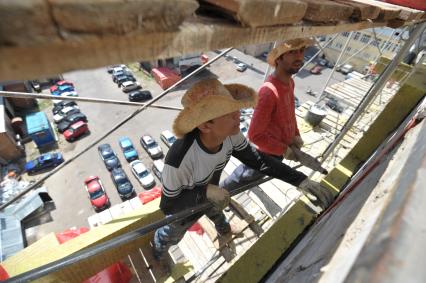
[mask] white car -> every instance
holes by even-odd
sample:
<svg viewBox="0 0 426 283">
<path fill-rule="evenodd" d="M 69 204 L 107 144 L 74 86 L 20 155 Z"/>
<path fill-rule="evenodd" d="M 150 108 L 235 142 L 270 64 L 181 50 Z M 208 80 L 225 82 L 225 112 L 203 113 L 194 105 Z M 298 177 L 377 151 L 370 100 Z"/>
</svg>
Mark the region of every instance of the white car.
<svg viewBox="0 0 426 283">
<path fill-rule="evenodd" d="M 131 169 L 133 173 L 136 178 L 141 184 L 143 188 L 147 189 L 152 188 L 155 184 L 155 180 L 153 176 L 150 172 L 140 160 L 135 160 L 130 163 Z"/>
<path fill-rule="evenodd" d="M 80 112 L 79 107 L 77 106 L 69 106 L 62 109 L 56 114 L 53 117 L 53 119 L 55 123 L 59 123 L 68 115 L 75 113 Z"/>
<path fill-rule="evenodd" d="M 163 153 L 161 148 L 155 140 L 149 135 L 143 135 L 140 140 L 140 142 L 142 146 L 147 152 L 151 157 L 153 159 L 158 159 L 163 157 Z"/>
<path fill-rule="evenodd" d="M 160 139 L 169 147 L 173 146 L 172 145 L 176 140 L 176 138 L 174 134 L 168 130 L 164 130 L 160 135 Z"/>
<path fill-rule="evenodd" d="M 121 87 L 122 91 L 126 93 L 135 90 L 140 89 L 141 87 L 139 83 L 131 81 L 126 81 L 122 83 Z"/>
<path fill-rule="evenodd" d="M 240 72 L 244 72 L 247 68 L 247 65 L 243 63 L 238 63 L 236 69 L 236 70 Z"/>
<path fill-rule="evenodd" d="M 164 162 L 161 160 L 154 160 L 153 163 L 152 169 L 153 173 L 157 176 L 160 181 L 162 180 L 162 174 L 164 167 Z"/>
<path fill-rule="evenodd" d="M 61 93 L 61 96 L 78 97 L 78 93 L 75 91 L 67 91 L 69 92 L 65 92 Z"/>
</svg>

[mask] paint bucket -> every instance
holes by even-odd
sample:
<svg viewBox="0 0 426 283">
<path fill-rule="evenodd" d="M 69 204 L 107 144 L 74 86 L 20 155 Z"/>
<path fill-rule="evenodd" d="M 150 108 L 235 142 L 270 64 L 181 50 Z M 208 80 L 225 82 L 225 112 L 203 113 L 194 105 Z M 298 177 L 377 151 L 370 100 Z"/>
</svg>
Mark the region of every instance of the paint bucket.
<svg viewBox="0 0 426 283">
<path fill-rule="evenodd" d="M 325 117 L 327 114 L 327 113 L 326 109 L 322 107 L 315 104 L 308 110 L 304 118 L 309 124 L 315 127 L 316 126 L 318 126 Z"/>
</svg>

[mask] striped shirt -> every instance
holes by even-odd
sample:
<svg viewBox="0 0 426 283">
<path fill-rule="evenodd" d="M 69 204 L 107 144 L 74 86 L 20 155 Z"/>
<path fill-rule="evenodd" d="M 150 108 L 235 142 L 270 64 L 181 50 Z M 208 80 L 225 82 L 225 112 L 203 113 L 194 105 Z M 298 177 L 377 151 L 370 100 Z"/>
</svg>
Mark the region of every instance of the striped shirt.
<svg viewBox="0 0 426 283">
<path fill-rule="evenodd" d="M 252 147 L 241 133 L 226 138 L 221 145 L 217 152 L 212 152 L 204 147 L 199 137 L 198 130 L 196 130 L 175 141 L 170 149 L 165 159 L 165 163 L 162 175 L 163 188 L 160 206 L 166 214 L 176 213 L 181 210 L 198 204 L 206 200 L 206 188 L 208 184 L 219 184 L 220 176 L 224 168 L 232 155 L 250 167 L 259 170 L 268 175 L 279 178 L 296 186 L 306 178 L 304 174 L 292 169 L 286 165 L 268 156 L 261 155 Z"/>
</svg>

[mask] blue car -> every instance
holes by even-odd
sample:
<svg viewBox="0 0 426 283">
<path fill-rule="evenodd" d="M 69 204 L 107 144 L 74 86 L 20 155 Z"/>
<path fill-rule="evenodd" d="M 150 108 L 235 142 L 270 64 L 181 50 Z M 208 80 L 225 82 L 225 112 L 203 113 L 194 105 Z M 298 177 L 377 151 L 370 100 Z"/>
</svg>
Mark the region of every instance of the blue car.
<svg viewBox="0 0 426 283">
<path fill-rule="evenodd" d="M 122 150 L 126 160 L 129 162 L 134 160 L 137 159 L 138 159 L 138 154 L 133 145 L 131 141 L 128 137 L 121 137 L 119 140 L 119 145 Z"/>
<path fill-rule="evenodd" d="M 69 85 L 64 85 L 60 86 L 56 86 L 51 88 L 51 94 L 55 96 L 61 96 L 62 93 L 66 92 L 70 92 L 75 91 L 74 87 Z"/>
<path fill-rule="evenodd" d="M 25 171 L 29 173 L 33 173 L 49 168 L 53 168 L 57 166 L 63 162 L 64 161 L 63 157 L 61 153 L 47 153 L 42 155 L 41 155 L 35 159 L 26 163 L 24 167 Z"/>
</svg>

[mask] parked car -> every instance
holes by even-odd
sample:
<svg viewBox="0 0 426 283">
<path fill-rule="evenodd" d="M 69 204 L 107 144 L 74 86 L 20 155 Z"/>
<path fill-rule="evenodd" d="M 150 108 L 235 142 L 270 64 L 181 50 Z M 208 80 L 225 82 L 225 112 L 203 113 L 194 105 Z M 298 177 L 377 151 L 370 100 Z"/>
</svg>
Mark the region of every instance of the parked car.
<svg viewBox="0 0 426 283">
<path fill-rule="evenodd" d="M 61 96 L 76 97 L 78 97 L 78 93 L 75 91 L 67 91 L 63 92 L 59 95 Z"/>
<path fill-rule="evenodd" d="M 150 172 L 140 160 L 135 160 L 130 163 L 131 169 L 134 175 L 139 182 L 140 182 L 144 189 L 148 189 L 152 188 L 155 184 L 155 180 L 153 176 Z"/>
<path fill-rule="evenodd" d="M 321 74 L 322 68 L 320 65 L 316 65 L 310 69 L 310 73 L 313 74 Z"/>
<path fill-rule="evenodd" d="M 115 168 L 121 167 L 121 164 L 116 154 L 111 147 L 110 144 L 102 144 L 98 146 L 98 151 L 108 171 L 109 170 L 110 171 Z"/>
<path fill-rule="evenodd" d="M 157 176 L 160 181 L 162 180 L 162 174 L 164 167 L 164 162 L 160 159 L 158 160 L 154 160 L 153 162 L 152 169 L 153 173 Z"/>
<path fill-rule="evenodd" d="M 86 178 L 84 182 L 84 186 L 89 196 L 90 201 L 92 206 L 96 212 L 99 212 L 110 207 L 110 202 L 109 198 L 99 177 L 97 176 L 91 176 L 87 178 Z"/>
<path fill-rule="evenodd" d="M 46 153 L 41 155 L 35 159 L 30 161 L 25 164 L 24 169 L 27 172 L 31 174 L 49 168 L 53 168 L 64 162 L 64 161 L 63 157 L 61 153 Z"/>
<path fill-rule="evenodd" d="M 326 107 L 327 106 L 333 110 L 339 113 L 342 113 L 344 111 L 344 107 L 340 104 L 338 100 L 333 97 L 330 97 L 326 103 Z"/>
<path fill-rule="evenodd" d="M 77 106 L 76 102 L 71 100 L 60 100 L 57 104 L 56 103 L 52 109 L 52 114 L 54 115 L 60 112 L 63 108 L 73 106 Z"/>
<path fill-rule="evenodd" d="M 140 89 L 142 88 L 139 83 L 130 81 L 125 81 L 127 82 L 122 83 L 121 88 L 123 92 L 127 93 L 131 91 Z"/>
<path fill-rule="evenodd" d="M 295 108 L 298 108 L 300 105 L 300 99 L 299 101 L 298 97 L 295 96 Z"/>
<path fill-rule="evenodd" d="M 353 66 L 348 64 L 346 64 L 344 65 L 339 68 L 341 73 L 343 74 L 347 74 L 353 71 Z"/>
<path fill-rule="evenodd" d="M 244 72 L 247 68 L 247 65 L 243 63 L 238 63 L 236 69 L 236 70 L 240 72 Z"/>
<path fill-rule="evenodd" d="M 129 81 L 136 82 L 136 79 L 132 76 L 127 75 L 124 75 L 117 77 L 116 82 L 119 88 L 120 87 L 121 87 L 124 82 Z"/>
<path fill-rule="evenodd" d="M 150 91 L 148 90 L 137 90 L 129 93 L 128 96 L 129 101 L 136 102 L 143 102 L 152 99 L 152 95 Z"/>
<path fill-rule="evenodd" d="M 114 69 L 117 68 L 122 68 L 120 69 L 126 68 L 126 65 L 122 64 L 118 65 L 112 65 L 108 67 L 107 68 L 107 72 L 111 74 L 112 74 Z"/>
<path fill-rule="evenodd" d="M 160 135 L 160 139 L 169 147 L 171 147 L 174 142 L 176 141 L 176 137 L 173 133 L 168 130 L 164 130 Z"/>
<path fill-rule="evenodd" d="M 135 195 L 135 191 L 133 187 L 126 174 L 122 168 L 113 168 L 111 172 L 111 177 L 114 184 L 115 185 L 119 195 L 121 199 L 128 199 Z"/>
<path fill-rule="evenodd" d="M 319 65 L 322 66 L 327 66 L 328 62 L 328 60 L 324 59 L 320 59 L 318 62 Z"/>
<path fill-rule="evenodd" d="M 64 92 L 66 92 L 75 91 L 74 87 L 69 85 L 61 85 L 63 86 L 53 85 L 55 86 L 51 86 L 50 89 L 51 94 L 55 96 L 59 96 Z"/>
<path fill-rule="evenodd" d="M 88 124 L 82 121 L 78 121 L 70 126 L 63 134 L 66 140 L 69 141 L 73 141 L 79 137 L 89 132 Z"/>
<path fill-rule="evenodd" d="M 66 117 L 73 114 L 80 112 L 80 110 L 78 106 L 74 105 L 75 106 L 68 106 L 64 108 L 63 108 L 57 113 L 53 116 L 53 119 L 55 123 L 59 123 Z"/>
<path fill-rule="evenodd" d="M 74 87 L 74 83 L 70 82 L 72 81 L 64 80 L 60 80 L 62 81 L 59 81 L 55 84 L 59 86 L 68 85 Z"/>
<path fill-rule="evenodd" d="M 119 145 L 121 149 L 122 150 L 126 160 L 129 162 L 133 160 L 138 159 L 138 154 L 131 141 L 128 137 L 121 137 L 119 140 Z"/>
<path fill-rule="evenodd" d="M 62 133 L 66 130 L 73 124 L 79 121 L 82 121 L 87 123 L 87 118 L 83 113 L 79 112 L 74 114 L 73 114 L 66 117 L 58 124 L 57 125 L 58 132 Z"/>
<path fill-rule="evenodd" d="M 140 142 L 142 146 L 147 152 L 151 157 L 153 159 L 163 158 L 163 153 L 161 148 L 155 140 L 149 135 L 143 135 L 140 140 Z"/>
<path fill-rule="evenodd" d="M 118 71 L 114 73 L 113 72 L 112 78 L 113 82 L 117 83 L 118 78 L 124 76 L 130 76 L 134 77 L 133 76 L 132 72 L 131 72 L 127 70 L 121 70 L 123 71 Z"/>
<path fill-rule="evenodd" d="M 243 122 L 241 123 L 240 121 L 240 131 L 246 138 L 248 131 L 247 125 Z"/>
<path fill-rule="evenodd" d="M 41 90 L 41 85 L 39 81 L 37 80 L 34 80 L 30 81 L 31 86 L 34 90 L 35 91 L 38 93 L 40 93 L 42 89 Z"/>
</svg>

